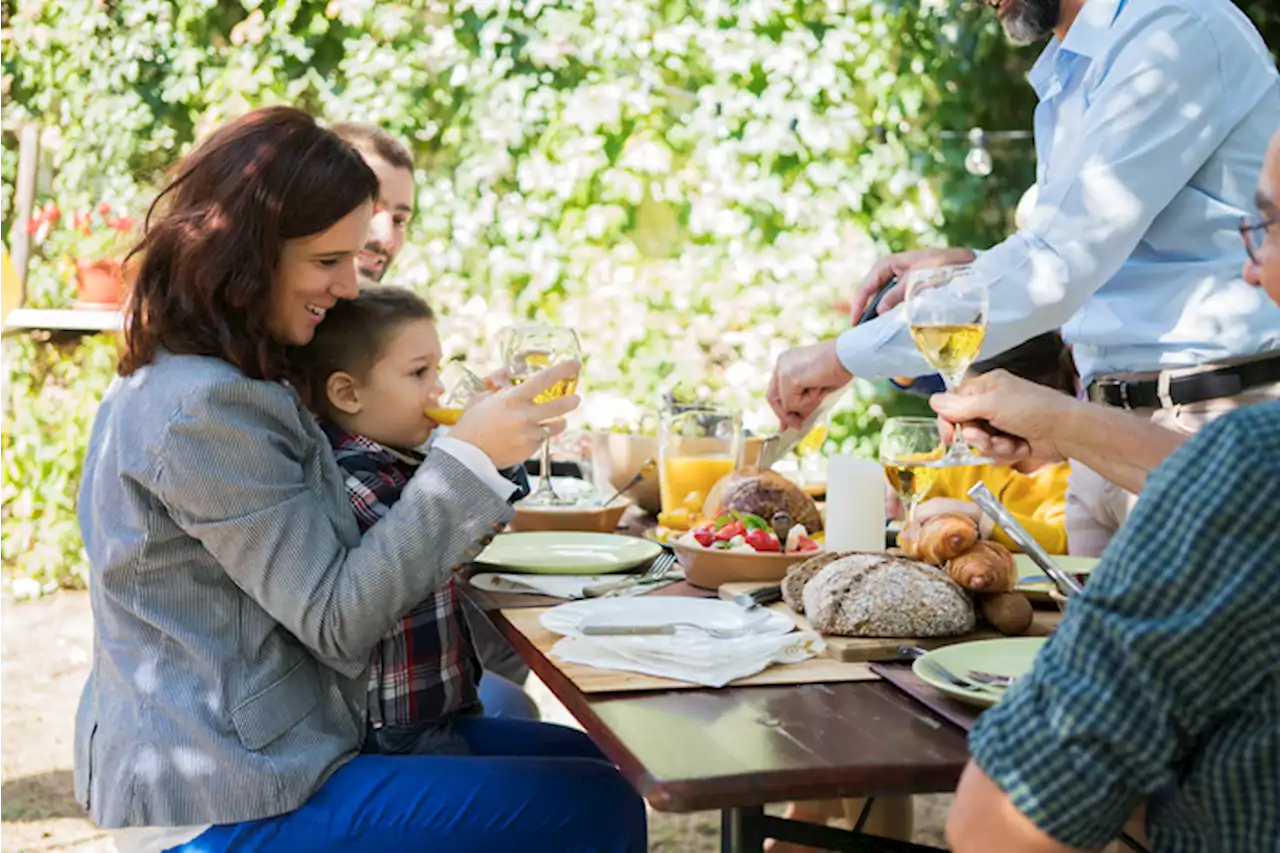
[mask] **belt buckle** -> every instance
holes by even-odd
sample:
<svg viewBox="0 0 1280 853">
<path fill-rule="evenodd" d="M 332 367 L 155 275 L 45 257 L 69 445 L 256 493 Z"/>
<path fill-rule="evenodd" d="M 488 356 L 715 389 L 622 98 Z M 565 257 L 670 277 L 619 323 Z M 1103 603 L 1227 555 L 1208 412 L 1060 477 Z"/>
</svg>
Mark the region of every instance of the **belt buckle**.
<svg viewBox="0 0 1280 853">
<path fill-rule="evenodd" d="M 1157 397 L 1160 407 L 1164 409 L 1171 409 L 1176 407 L 1171 395 L 1171 376 L 1169 371 L 1161 371 L 1157 378 Z"/>
</svg>

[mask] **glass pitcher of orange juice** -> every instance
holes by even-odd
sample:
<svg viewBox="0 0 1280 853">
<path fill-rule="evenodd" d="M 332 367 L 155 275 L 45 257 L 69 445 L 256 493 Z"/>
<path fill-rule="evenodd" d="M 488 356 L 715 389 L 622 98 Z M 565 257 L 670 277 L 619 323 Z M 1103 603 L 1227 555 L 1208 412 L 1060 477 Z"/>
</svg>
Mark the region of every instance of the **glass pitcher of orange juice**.
<svg viewBox="0 0 1280 853">
<path fill-rule="evenodd" d="M 715 484 L 735 469 L 742 447 L 742 413 L 738 410 L 696 406 L 682 406 L 661 411 L 659 431 L 660 496 L 662 511 L 659 522 L 672 529 L 688 530 L 698 522 L 703 503 Z"/>
</svg>

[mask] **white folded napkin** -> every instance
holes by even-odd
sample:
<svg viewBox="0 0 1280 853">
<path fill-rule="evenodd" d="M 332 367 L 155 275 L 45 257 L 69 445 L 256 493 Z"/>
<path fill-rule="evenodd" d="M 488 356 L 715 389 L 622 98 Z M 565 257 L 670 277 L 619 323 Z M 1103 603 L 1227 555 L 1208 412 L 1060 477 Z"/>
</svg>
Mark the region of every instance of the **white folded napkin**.
<svg viewBox="0 0 1280 853">
<path fill-rule="evenodd" d="M 539 594 L 568 599 L 583 599 L 586 587 L 623 580 L 634 576 L 623 574 L 583 575 L 551 575 L 500 573 L 482 573 L 471 576 L 470 582 L 474 587 L 494 592 Z M 646 594 L 679 578 L 668 574 L 669 581 L 641 584 L 633 586 L 615 594 L 621 596 L 633 596 Z"/>
<path fill-rule="evenodd" d="M 721 687 L 732 681 L 758 673 L 771 665 L 796 663 L 813 657 L 825 650 L 825 643 L 818 634 L 810 632 L 793 632 L 783 635 L 747 635 L 730 639 L 718 639 L 703 635 L 695 629 L 679 629 L 676 635 L 564 637 L 551 648 L 550 654 L 564 661 L 600 668 L 630 671 L 695 683 L 710 687 Z"/>
</svg>

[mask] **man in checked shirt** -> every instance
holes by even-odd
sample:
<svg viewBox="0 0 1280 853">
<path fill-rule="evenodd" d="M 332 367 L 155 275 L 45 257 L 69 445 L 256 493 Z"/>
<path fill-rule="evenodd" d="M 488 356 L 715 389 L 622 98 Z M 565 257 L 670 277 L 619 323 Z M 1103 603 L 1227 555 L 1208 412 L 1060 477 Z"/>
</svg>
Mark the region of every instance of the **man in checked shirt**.
<svg viewBox="0 0 1280 853">
<path fill-rule="evenodd" d="M 1183 444 L 1181 435 L 1092 404 L 1042 394 L 1011 377 L 983 377 L 957 394 L 934 397 L 935 408 L 954 423 L 991 422 L 999 436 L 968 425 L 964 433 L 979 446 L 1002 455 L 1069 453 L 1141 495 L 1136 508 L 1034 665 L 995 708 L 983 714 L 969 739 L 973 758 L 962 777 L 947 836 L 955 853 L 1061 853 L 1099 848 L 1118 835 L 1130 815 L 1145 804 L 1145 831 L 1156 853 L 1266 853 L 1280 850 L 1280 521 L 1280 400 L 1230 412 Z M 1249 255 L 1243 277 L 1280 306 L 1280 138 L 1273 136 L 1257 190 L 1257 212 L 1239 226 Z"/>
</svg>

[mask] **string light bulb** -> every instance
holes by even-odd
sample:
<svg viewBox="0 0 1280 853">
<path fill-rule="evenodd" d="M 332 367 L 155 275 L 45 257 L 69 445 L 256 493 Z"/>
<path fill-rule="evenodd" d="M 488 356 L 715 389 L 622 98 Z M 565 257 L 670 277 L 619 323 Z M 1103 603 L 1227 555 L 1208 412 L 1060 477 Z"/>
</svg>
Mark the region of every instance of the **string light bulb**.
<svg viewBox="0 0 1280 853">
<path fill-rule="evenodd" d="M 970 149 L 966 155 L 964 162 L 965 169 L 970 174 L 982 177 L 989 176 L 993 170 L 993 161 L 991 155 L 986 146 L 986 136 L 982 128 L 972 128 L 969 133 Z"/>
</svg>

